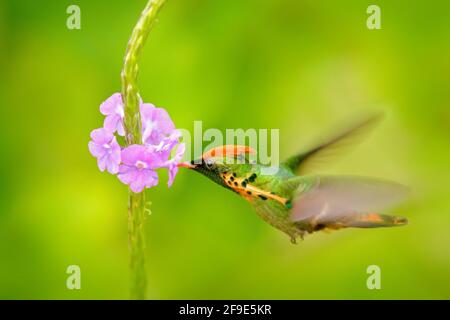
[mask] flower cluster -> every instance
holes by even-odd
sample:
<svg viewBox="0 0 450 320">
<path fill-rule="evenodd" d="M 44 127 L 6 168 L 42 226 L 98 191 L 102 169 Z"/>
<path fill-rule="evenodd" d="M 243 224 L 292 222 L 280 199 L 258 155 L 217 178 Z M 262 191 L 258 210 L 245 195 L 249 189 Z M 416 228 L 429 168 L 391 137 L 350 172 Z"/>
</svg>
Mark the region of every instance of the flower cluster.
<svg viewBox="0 0 450 320">
<path fill-rule="evenodd" d="M 178 165 L 185 151 L 185 145 L 179 141 L 181 136 L 180 132 L 176 129 L 168 113 L 163 109 L 147 103 L 140 103 L 140 113 L 142 124 L 142 144 L 136 144 L 123 148 L 119 144 L 115 135 L 124 136 L 125 132 L 123 123 L 124 115 L 124 109 L 121 93 L 115 93 L 100 105 L 100 112 L 106 116 L 103 127 L 92 131 L 90 136 L 89 149 L 92 155 L 97 158 L 99 169 L 117 175 L 120 181 L 128 185 L 133 192 L 139 193 L 145 188 L 149 188 L 158 184 L 158 176 L 155 170 L 159 168 L 168 168 L 169 175 L 168 186 L 171 187 L 178 170 Z M 170 159 L 171 151 L 178 145 L 175 156 Z"/>
</svg>

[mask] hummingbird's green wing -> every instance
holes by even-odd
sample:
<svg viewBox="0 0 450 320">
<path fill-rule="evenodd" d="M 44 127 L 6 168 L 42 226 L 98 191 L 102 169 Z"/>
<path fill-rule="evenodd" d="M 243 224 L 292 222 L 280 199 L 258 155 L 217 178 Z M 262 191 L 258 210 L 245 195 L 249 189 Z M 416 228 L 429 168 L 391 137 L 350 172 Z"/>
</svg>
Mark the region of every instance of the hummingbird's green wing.
<svg viewBox="0 0 450 320">
<path fill-rule="evenodd" d="M 293 205 L 290 215 L 291 221 L 314 226 L 323 226 L 319 228 L 361 227 L 378 227 L 400 225 L 406 224 L 407 220 L 405 218 L 382 215 L 376 213 L 393 206 L 404 200 L 408 193 L 407 188 L 399 184 L 370 178 L 338 176 L 307 176 L 292 179 L 291 184 L 297 180 L 300 186 L 295 190 L 292 201 Z"/>
<path fill-rule="evenodd" d="M 330 159 L 330 158 L 343 149 L 348 148 L 362 140 L 363 137 L 369 133 L 382 118 L 382 114 L 377 114 L 370 117 L 366 118 L 342 133 L 315 147 L 308 151 L 293 156 L 289 158 L 283 163 L 285 167 L 291 169 L 294 173 L 303 174 L 311 172 L 323 163 Z"/>
</svg>

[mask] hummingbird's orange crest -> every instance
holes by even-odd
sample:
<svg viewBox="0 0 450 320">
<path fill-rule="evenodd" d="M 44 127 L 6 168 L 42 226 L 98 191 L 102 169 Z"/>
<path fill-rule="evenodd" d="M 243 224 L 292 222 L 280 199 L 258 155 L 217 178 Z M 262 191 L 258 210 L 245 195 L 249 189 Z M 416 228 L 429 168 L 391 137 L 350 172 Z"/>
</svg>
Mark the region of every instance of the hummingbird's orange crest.
<svg viewBox="0 0 450 320">
<path fill-rule="evenodd" d="M 202 158 L 203 159 L 205 159 L 215 157 L 235 157 L 244 154 L 256 154 L 255 150 L 251 147 L 239 145 L 225 145 L 221 146 L 215 147 L 203 153 Z"/>
</svg>

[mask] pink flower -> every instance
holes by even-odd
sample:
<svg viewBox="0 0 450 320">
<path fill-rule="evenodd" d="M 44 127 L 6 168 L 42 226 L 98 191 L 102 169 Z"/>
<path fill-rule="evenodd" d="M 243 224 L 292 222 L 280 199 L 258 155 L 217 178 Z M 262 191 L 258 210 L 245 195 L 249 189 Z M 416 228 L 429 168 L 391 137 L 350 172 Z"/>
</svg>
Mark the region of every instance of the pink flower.
<svg viewBox="0 0 450 320">
<path fill-rule="evenodd" d="M 178 171 L 178 165 L 185 151 L 185 145 L 181 144 L 177 149 L 175 156 L 169 160 L 172 151 L 180 141 L 181 133 L 175 127 L 168 113 L 163 108 L 157 108 L 153 105 L 140 102 L 140 109 L 142 124 L 142 144 L 135 144 L 122 149 L 116 140 L 115 133 L 124 136 L 125 132 L 123 123 L 124 117 L 124 109 L 121 93 L 115 93 L 101 104 L 100 109 L 101 113 L 106 116 L 103 128 L 94 130 L 91 134 L 92 141 L 89 142 L 89 150 L 98 160 L 98 166 L 101 171 L 106 170 L 113 174 L 117 174 L 120 181 L 130 186 L 131 191 L 138 193 L 146 188 L 150 188 L 158 184 L 158 176 L 155 169 L 162 168 L 168 169 L 169 173 L 168 185 L 171 186 Z"/>
<path fill-rule="evenodd" d="M 149 188 L 158 184 L 158 174 L 153 170 L 161 166 L 161 161 L 157 154 L 148 150 L 145 146 L 139 145 L 132 145 L 122 150 L 121 156 L 122 158 L 122 163 L 119 168 L 119 172 L 118 177 L 121 182 L 128 184 L 133 192 L 137 193 L 141 192 L 145 187 Z"/>
<path fill-rule="evenodd" d="M 123 123 L 124 114 L 124 110 L 121 93 L 115 93 L 100 105 L 100 111 L 103 115 L 107 115 L 104 121 L 104 128 L 110 132 L 113 133 L 117 131 L 120 136 L 124 136 L 125 133 Z"/>
<path fill-rule="evenodd" d="M 177 150 L 175 156 L 170 160 L 166 162 L 165 166 L 168 168 L 169 172 L 168 186 L 171 187 L 172 184 L 178 171 L 178 165 L 182 158 L 185 152 L 185 145 L 186 144 L 182 143 L 177 147 Z"/>
<path fill-rule="evenodd" d="M 142 123 L 142 140 L 144 144 L 155 145 L 159 145 L 162 140 L 171 134 L 172 134 L 175 129 L 175 127 L 169 115 L 165 110 L 161 108 L 156 108 L 153 104 L 143 103 L 140 106 L 141 119 Z"/>
<path fill-rule="evenodd" d="M 88 145 L 90 151 L 93 156 L 97 158 L 99 170 L 103 172 L 106 168 L 109 173 L 116 174 L 118 170 L 121 159 L 121 150 L 119 144 L 118 144 L 114 135 L 103 128 L 99 128 L 101 129 L 96 129 L 91 132 L 91 140 Z"/>
</svg>

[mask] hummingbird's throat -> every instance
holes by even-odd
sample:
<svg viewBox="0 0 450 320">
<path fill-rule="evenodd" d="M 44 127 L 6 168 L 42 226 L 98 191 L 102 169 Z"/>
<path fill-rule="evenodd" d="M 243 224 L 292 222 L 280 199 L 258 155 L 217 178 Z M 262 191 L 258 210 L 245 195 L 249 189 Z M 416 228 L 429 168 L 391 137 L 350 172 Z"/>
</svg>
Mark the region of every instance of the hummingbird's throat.
<svg viewBox="0 0 450 320">
<path fill-rule="evenodd" d="M 261 189 L 257 187 L 252 184 L 258 176 L 254 173 L 246 177 L 239 177 L 234 173 L 222 173 L 221 176 L 225 185 L 226 185 L 231 189 L 239 194 L 245 199 L 251 202 L 256 199 L 265 200 L 271 199 L 276 201 L 289 208 L 290 208 L 291 204 L 290 200 L 276 194 L 272 192 Z"/>
</svg>

